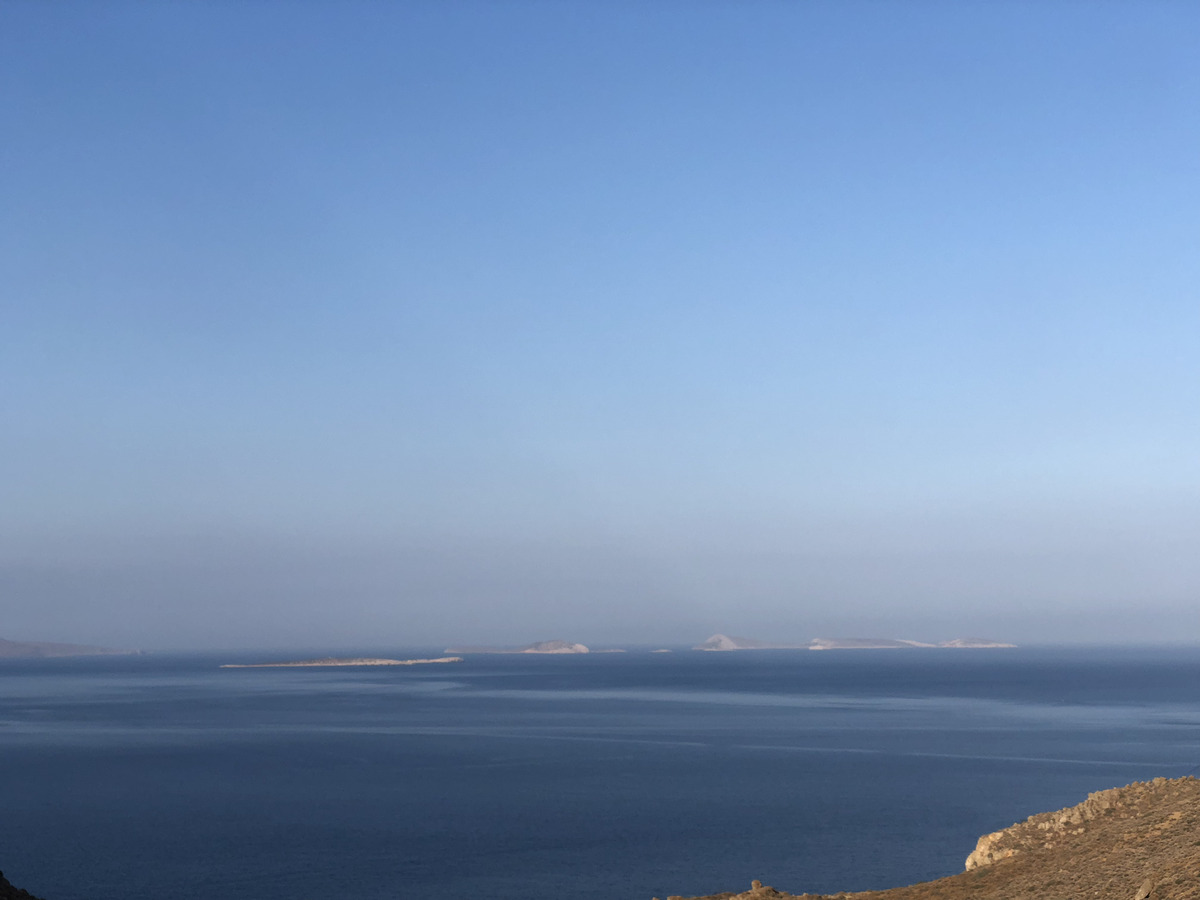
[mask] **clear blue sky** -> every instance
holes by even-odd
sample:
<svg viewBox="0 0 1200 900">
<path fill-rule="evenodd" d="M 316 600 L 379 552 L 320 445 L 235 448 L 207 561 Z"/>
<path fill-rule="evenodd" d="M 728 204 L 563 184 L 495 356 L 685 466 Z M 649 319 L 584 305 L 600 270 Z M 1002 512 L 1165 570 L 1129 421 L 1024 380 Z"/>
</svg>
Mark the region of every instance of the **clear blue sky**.
<svg viewBox="0 0 1200 900">
<path fill-rule="evenodd" d="M 274 2 L 50 3 L 0 3 L 0 636 L 154 647 L 399 644 L 534 640 L 693 642 L 713 631 L 796 639 L 845 634 L 941 639 L 971 633 L 1020 640 L 1200 640 L 1200 88 L 1200 6 L 1174 2 Z"/>
</svg>

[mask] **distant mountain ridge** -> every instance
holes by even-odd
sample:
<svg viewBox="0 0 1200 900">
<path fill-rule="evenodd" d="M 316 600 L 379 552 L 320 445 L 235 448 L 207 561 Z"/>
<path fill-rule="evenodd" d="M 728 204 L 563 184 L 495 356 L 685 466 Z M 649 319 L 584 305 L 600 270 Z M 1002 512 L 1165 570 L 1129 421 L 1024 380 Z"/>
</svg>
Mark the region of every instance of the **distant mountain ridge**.
<svg viewBox="0 0 1200 900">
<path fill-rule="evenodd" d="M 112 655 L 136 655 L 139 651 L 124 650 L 85 645 L 44 642 L 21 642 L 11 641 L 0 638 L 0 658 L 55 658 L 81 656 Z"/>
<path fill-rule="evenodd" d="M 540 641 L 521 647 L 467 646 L 446 648 L 444 652 L 450 654 L 586 654 L 592 651 L 584 644 L 555 639 L 557 640 Z"/>
<path fill-rule="evenodd" d="M 937 643 L 930 643 L 911 640 L 879 638 L 816 638 L 804 644 L 772 643 L 744 637 L 734 637 L 717 633 L 692 649 L 706 651 L 730 651 L 776 649 L 796 649 L 819 650 L 848 649 L 954 648 L 967 649 L 990 648 L 1013 648 L 1017 645 L 980 638 L 958 638 Z"/>
</svg>

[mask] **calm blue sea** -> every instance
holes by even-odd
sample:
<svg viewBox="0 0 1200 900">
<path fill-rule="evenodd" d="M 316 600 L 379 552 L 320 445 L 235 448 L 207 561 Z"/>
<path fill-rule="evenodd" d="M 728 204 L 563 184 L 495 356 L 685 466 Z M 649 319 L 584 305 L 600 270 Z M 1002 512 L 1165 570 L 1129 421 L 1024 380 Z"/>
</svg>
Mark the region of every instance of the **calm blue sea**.
<svg viewBox="0 0 1200 900">
<path fill-rule="evenodd" d="M 453 666 L 358 669 L 218 669 L 233 656 L 56 660 L 0 663 L 0 866 L 12 881 L 52 900 L 280 900 L 479 896 L 503 900 L 635 900 L 747 887 L 752 877 L 797 892 L 882 888 L 958 872 L 977 837 L 1039 811 L 1074 804 L 1090 791 L 1148 778 L 1186 774 L 1200 765 L 1200 650 L 1022 649 L 626 654 L 562 657 L 478 656 Z M 386 655 L 428 655 L 431 648 L 383 648 Z"/>
</svg>

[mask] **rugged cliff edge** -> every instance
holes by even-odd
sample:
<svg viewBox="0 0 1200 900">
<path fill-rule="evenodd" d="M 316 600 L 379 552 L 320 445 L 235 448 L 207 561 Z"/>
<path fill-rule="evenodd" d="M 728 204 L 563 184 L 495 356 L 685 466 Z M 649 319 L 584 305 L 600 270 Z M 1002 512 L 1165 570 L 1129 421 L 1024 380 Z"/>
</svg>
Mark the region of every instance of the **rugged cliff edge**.
<svg viewBox="0 0 1200 900">
<path fill-rule="evenodd" d="M 787 893 L 754 881 L 749 891 L 719 893 L 690 900 L 833 900 L 1034 900 L 1200 900 L 1200 781 L 1190 776 L 1173 780 L 1161 779 L 1093 793 L 1082 804 L 1055 812 L 1038 814 L 1008 828 L 981 837 L 960 874 L 925 883 L 879 891 L 825 895 Z M 10 884 L 0 872 L 0 900 L 39 900 Z M 667 900 L 685 900 L 675 894 Z"/>
<path fill-rule="evenodd" d="M 859 900 L 1033 900 L 1200 900 L 1200 780 L 1189 777 L 1171 780 L 1161 778 L 1091 794 L 1082 804 L 1056 812 L 1042 813 L 1000 831 L 981 837 L 966 862 L 966 872 L 938 880 L 889 890 L 831 895 L 791 894 L 754 882 L 750 891 L 720 893 L 693 900 L 789 900 L 799 897 L 815 900 L 822 896 Z"/>
<path fill-rule="evenodd" d="M 40 899 L 24 890 L 15 887 L 4 877 L 2 872 L 0 872 L 0 900 L 38 900 Z"/>
</svg>

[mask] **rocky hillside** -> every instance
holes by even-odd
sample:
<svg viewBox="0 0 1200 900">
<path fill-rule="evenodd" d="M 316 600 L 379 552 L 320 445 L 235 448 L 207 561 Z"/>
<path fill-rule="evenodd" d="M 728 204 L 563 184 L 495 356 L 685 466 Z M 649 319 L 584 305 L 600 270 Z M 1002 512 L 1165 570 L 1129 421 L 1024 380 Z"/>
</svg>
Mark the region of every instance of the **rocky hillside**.
<svg viewBox="0 0 1200 900">
<path fill-rule="evenodd" d="M 837 894 L 839 900 L 1027 900 L 1034 898 L 1067 900 L 1200 900 L 1200 780 L 1189 777 L 1173 780 L 1161 779 L 1094 793 L 1078 806 L 1056 812 L 1039 814 L 996 833 L 983 836 L 966 861 L 965 872 L 935 881 L 881 891 Z M 750 891 L 715 894 L 701 900 L 818 900 L 819 895 L 791 894 L 754 882 Z"/>
<path fill-rule="evenodd" d="M 24 890 L 16 888 L 4 878 L 3 873 L 0 873 L 0 900 L 39 900 Z"/>
<path fill-rule="evenodd" d="M 45 658 L 104 655 L 133 655 L 137 652 L 84 645 L 42 642 L 22 642 L 0 639 L 0 658 Z"/>
<path fill-rule="evenodd" d="M 1173 780 L 1161 779 L 1093 793 L 1081 804 L 1058 812 L 1038 814 L 1008 828 L 980 838 L 962 873 L 930 882 L 880 891 L 826 895 L 787 893 L 754 881 L 749 891 L 718 893 L 694 900 L 938 900 L 1200 900 L 1200 780 L 1190 777 Z M 13 886 L 0 873 L 0 900 L 39 900 L 32 895 Z M 675 895 L 667 900 L 685 900 Z"/>
</svg>

